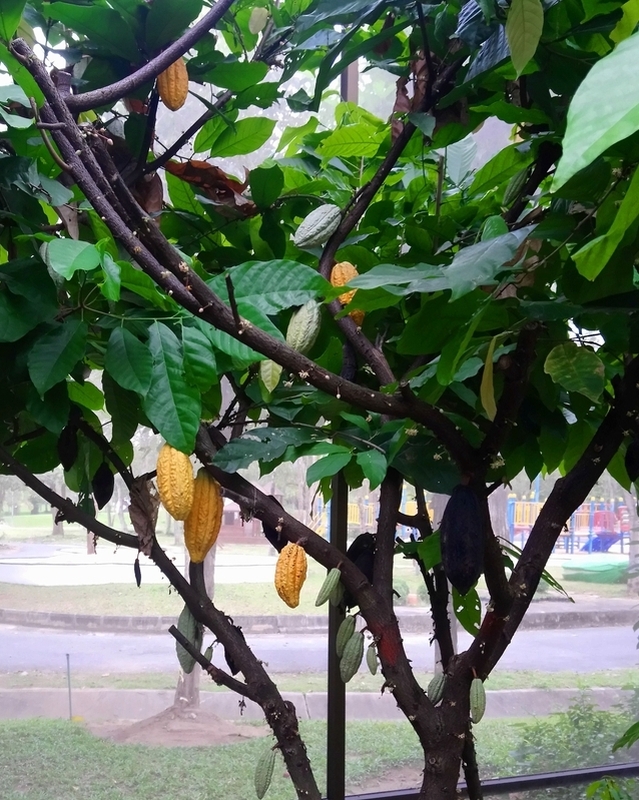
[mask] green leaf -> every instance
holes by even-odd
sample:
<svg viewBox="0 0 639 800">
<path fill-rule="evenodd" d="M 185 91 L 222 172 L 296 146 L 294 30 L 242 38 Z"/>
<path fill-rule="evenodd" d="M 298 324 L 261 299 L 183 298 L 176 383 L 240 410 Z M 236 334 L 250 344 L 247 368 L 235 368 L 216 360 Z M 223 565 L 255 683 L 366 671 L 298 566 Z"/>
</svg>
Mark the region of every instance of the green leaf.
<svg viewBox="0 0 639 800">
<path fill-rule="evenodd" d="M 212 145 L 211 156 L 217 158 L 227 158 L 231 156 L 248 154 L 258 149 L 270 139 L 277 121 L 261 117 L 251 117 L 237 121 L 232 127 L 226 127 Z"/>
<path fill-rule="evenodd" d="M 95 411 L 103 410 L 104 405 L 104 397 L 100 389 L 93 384 L 87 381 L 82 384 L 75 381 L 70 381 L 67 385 L 69 399 L 73 402 Z"/>
<path fill-rule="evenodd" d="M 635 722 L 614 744 L 612 750 L 614 751 L 622 747 L 629 747 L 639 740 L 639 722 Z"/>
<path fill-rule="evenodd" d="M 476 172 L 468 191 L 470 195 L 484 194 L 505 185 L 509 178 L 520 172 L 522 168 L 530 162 L 531 156 L 529 152 L 522 152 L 522 143 L 517 143 L 503 148 Z"/>
<path fill-rule="evenodd" d="M 508 13 L 505 29 L 506 35 L 510 49 L 512 62 L 518 77 L 534 55 L 541 37 L 544 21 L 544 12 L 540 0 L 513 0 Z"/>
<path fill-rule="evenodd" d="M 118 384 L 124 389 L 130 390 L 144 396 L 151 384 L 152 360 L 150 349 L 126 329 L 120 327 L 113 330 L 108 340 L 105 359 L 105 369 Z"/>
<path fill-rule="evenodd" d="M 127 22 L 115 10 L 94 4 L 90 5 L 78 5 L 62 2 L 55 2 L 46 4 L 45 16 L 59 21 L 76 32 L 87 37 L 93 44 L 105 49 L 110 54 L 117 55 L 129 62 L 136 63 L 140 62 L 141 54 L 133 33 Z"/>
<path fill-rule="evenodd" d="M 281 457 L 289 447 L 294 447 L 314 441 L 321 436 L 320 431 L 305 429 L 263 427 L 254 429 L 233 440 L 218 451 L 214 458 L 214 463 L 222 469 L 228 472 L 234 472 L 246 468 L 256 461 L 263 463 L 268 463 Z"/>
<path fill-rule="evenodd" d="M 263 62 L 246 62 L 234 61 L 216 65 L 213 70 L 206 73 L 206 79 L 217 86 L 238 93 L 259 83 L 268 74 L 268 66 Z"/>
<path fill-rule="evenodd" d="M 480 388 L 480 396 L 483 407 L 489 420 L 494 421 L 497 411 L 494 389 L 493 376 L 493 355 L 497 339 L 497 337 L 493 337 L 490 343 L 486 357 Z"/>
<path fill-rule="evenodd" d="M 8 126 L 19 129 L 23 129 L 31 127 L 34 123 L 34 120 L 30 118 L 26 118 L 18 115 L 12 114 L 6 111 L 0 106 L 0 116 Z"/>
<path fill-rule="evenodd" d="M 182 328 L 182 341 L 185 376 L 189 383 L 204 393 L 219 381 L 215 357 L 210 339 L 200 326 L 184 326 Z"/>
<path fill-rule="evenodd" d="M 567 342 L 553 348 L 547 356 L 544 366 L 544 371 L 549 374 L 554 382 L 560 385 L 568 391 L 581 393 L 594 402 L 598 401 L 603 391 L 605 372 L 604 365 L 600 358 L 589 348 L 580 346 L 573 342 Z"/>
<path fill-rule="evenodd" d="M 0 38 L 7 43 L 11 40 L 19 25 L 26 2 L 26 0 L 2 0 L 0 7 Z"/>
<path fill-rule="evenodd" d="M 622 241 L 627 231 L 639 217 L 639 169 L 636 169 L 626 193 L 611 226 L 606 233 L 590 241 L 572 256 L 580 274 L 589 280 L 594 280 L 606 266 L 615 251 Z"/>
<path fill-rule="evenodd" d="M 196 19 L 202 8 L 202 0 L 153 0 L 146 18 L 145 31 L 145 38 L 147 47 L 150 52 L 154 52 L 170 42 L 178 38 L 191 22 Z"/>
<path fill-rule="evenodd" d="M 436 124 L 436 118 L 431 114 L 420 112 L 412 112 L 407 115 L 408 120 L 417 127 L 419 131 L 429 138 L 431 138 Z"/>
<path fill-rule="evenodd" d="M 260 362 L 259 369 L 259 377 L 267 391 L 267 392 L 272 393 L 279 383 L 282 372 L 282 366 L 270 359 L 265 359 Z"/>
<path fill-rule="evenodd" d="M 384 454 L 378 450 L 368 450 L 357 454 L 356 459 L 365 477 L 369 482 L 371 491 L 378 487 L 384 479 L 388 467 L 387 460 Z"/>
<path fill-rule="evenodd" d="M 185 453 L 192 452 L 200 420 L 201 403 L 199 392 L 185 382 L 182 348 L 178 339 L 171 329 L 162 323 L 154 322 L 149 329 L 149 346 L 153 359 L 153 363 L 150 387 L 143 400 L 143 408 L 150 421 L 157 429 L 166 442 Z"/>
<path fill-rule="evenodd" d="M 251 171 L 249 178 L 252 199 L 260 209 L 268 208 L 278 199 L 283 188 L 284 182 L 284 174 L 279 166 L 275 165 L 267 168 L 261 167 L 257 168 Z"/>
<path fill-rule="evenodd" d="M 27 97 L 33 97 L 39 107 L 44 101 L 44 97 L 40 89 L 34 79 L 25 66 L 20 63 L 10 52 L 4 44 L 0 44 L 0 61 L 18 86 L 22 89 Z"/>
<path fill-rule="evenodd" d="M 639 32 L 617 45 L 615 50 L 594 65 L 574 94 L 568 112 L 566 133 L 563 142 L 563 154 L 558 164 L 552 188 L 556 190 L 611 146 L 636 132 L 639 128 L 639 83 L 636 79 L 637 64 L 639 60 Z"/>
<path fill-rule="evenodd" d="M 482 228 L 481 240 L 485 241 L 498 237 L 496 236 L 506 235 L 509 231 L 507 224 L 501 215 L 493 215 L 486 219 Z"/>
<path fill-rule="evenodd" d="M 112 257 L 108 252 L 104 252 L 102 256 L 102 267 L 104 275 L 104 281 L 100 287 L 102 293 L 106 299 L 116 302 L 120 299 L 120 266 Z"/>
<path fill-rule="evenodd" d="M 361 123 L 359 124 L 340 127 L 323 140 L 317 149 L 318 154 L 327 160 L 336 157 L 371 157 L 375 155 L 387 134 L 384 129 L 376 130 L 369 124 Z"/>
<path fill-rule="evenodd" d="M 100 265 L 100 253 L 94 245 L 84 242 L 71 239 L 55 239 L 42 245 L 41 250 L 42 257 L 48 267 L 66 279 L 70 279 L 76 271 L 89 271 Z"/>
<path fill-rule="evenodd" d="M 472 589 L 465 595 L 461 595 L 453 586 L 452 593 L 452 602 L 455 615 L 462 626 L 470 635 L 475 636 L 479 630 L 481 619 L 481 602 L 476 589 Z"/>
<path fill-rule="evenodd" d="M 75 365 L 80 361 L 84 354 L 88 327 L 84 322 L 76 318 L 68 317 L 63 324 L 58 325 L 35 342 L 28 356 L 28 370 L 32 381 L 41 396 L 49 389 L 66 378 Z"/>
<path fill-rule="evenodd" d="M 350 449 L 337 445 L 332 445 L 330 454 L 320 459 L 308 468 L 306 476 L 306 481 L 309 486 L 325 478 L 334 476 L 350 462 L 352 454 Z"/>
<path fill-rule="evenodd" d="M 24 335 L 37 326 L 41 320 L 32 313 L 32 308 L 27 298 L 17 297 L 0 288 L 0 342 L 13 342 L 21 339 Z"/>
</svg>

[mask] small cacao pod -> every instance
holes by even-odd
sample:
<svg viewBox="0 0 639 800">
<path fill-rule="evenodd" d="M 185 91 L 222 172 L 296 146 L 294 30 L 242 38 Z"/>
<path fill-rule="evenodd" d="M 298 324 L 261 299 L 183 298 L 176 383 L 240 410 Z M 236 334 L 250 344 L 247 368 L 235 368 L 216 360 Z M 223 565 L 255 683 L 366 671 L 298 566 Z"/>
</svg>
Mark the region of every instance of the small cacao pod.
<svg viewBox="0 0 639 800">
<path fill-rule="evenodd" d="M 343 261 L 336 264 L 332 269 L 330 275 L 330 283 L 334 286 L 339 287 L 348 284 L 351 280 L 359 275 L 355 266 L 351 262 Z M 339 302 L 344 306 L 351 302 L 357 289 L 353 289 L 344 293 L 339 296 Z"/>
<path fill-rule="evenodd" d="M 344 683 L 348 683 L 357 672 L 361 664 L 364 653 L 364 634 L 360 631 L 355 631 L 346 644 L 340 662 L 340 674 Z"/>
<path fill-rule="evenodd" d="M 343 599 L 345 594 L 345 590 L 343 585 L 340 580 L 336 585 L 331 593 L 329 597 L 329 602 L 331 606 L 335 607 L 339 606 Z"/>
<path fill-rule="evenodd" d="M 477 496 L 470 486 L 458 485 L 453 491 L 444 511 L 440 527 L 442 562 L 446 576 L 450 582 L 461 595 L 465 595 L 477 581 L 483 570 L 484 538 L 481 510 Z"/>
<path fill-rule="evenodd" d="M 445 674 L 436 674 L 431 680 L 427 688 L 427 696 L 435 706 L 440 702 L 443 696 L 445 686 L 446 678 Z"/>
<path fill-rule="evenodd" d="M 341 216 L 341 212 L 338 206 L 331 204 L 325 204 L 313 210 L 302 222 L 297 229 L 293 237 L 293 243 L 300 248 L 310 248 L 317 247 L 325 243 L 338 228 Z"/>
<path fill-rule="evenodd" d="M 289 542 L 280 553 L 276 564 L 275 577 L 275 588 L 281 599 L 291 608 L 296 608 L 299 604 L 300 592 L 306 578 L 307 570 L 307 559 L 305 551 L 300 545 Z"/>
<path fill-rule="evenodd" d="M 57 450 L 61 465 L 65 471 L 71 470 L 78 456 L 79 451 L 76 426 L 72 424 L 68 424 L 62 430 L 59 436 L 57 444 Z"/>
<path fill-rule="evenodd" d="M 269 14 L 267 9 L 262 7 L 254 7 L 251 12 L 248 24 L 249 32 L 254 35 L 259 34 L 264 29 L 269 18 Z"/>
<path fill-rule="evenodd" d="M 321 322 L 320 305 L 314 300 L 310 300 L 293 313 L 288 326 L 286 336 L 286 343 L 292 348 L 303 354 L 307 353 L 311 348 L 315 342 L 321 326 Z"/>
<path fill-rule="evenodd" d="M 188 94 L 188 74 L 186 64 L 183 58 L 179 58 L 163 71 L 157 78 L 157 87 L 160 98 L 166 107 L 172 111 L 177 111 L 185 104 Z"/>
<path fill-rule="evenodd" d="M 376 675 L 378 667 L 377 652 L 374 643 L 371 643 L 367 649 L 366 656 L 366 662 L 369 670 L 372 675 Z"/>
<path fill-rule="evenodd" d="M 271 783 L 274 770 L 275 760 L 275 753 L 274 748 L 270 747 L 263 752 L 258 761 L 255 772 L 254 781 L 255 789 L 258 800 L 264 797 Z"/>
<path fill-rule="evenodd" d="M 338 568 L 332 568 L 327 574 L 325 579 L 318 593 L 315 603 L 317 608 L 327 602 L 334 591 L 337 584 L 340 581 L 341 573 Z"/>
<path fill-rule="evenodd" d="M 355 630 L 356 618 L 353 616 L 346 616 L 338 629 L 336 637 L 336 653 L 339 659 L 342 657 L 344 650 L 346 644 L 353 634 Z"/>
<path fill-rule="evenodd" d="M 631 481 L 634 482 L 639 478 L 639 439 L 633 439 L 629 444 L 627 448 L 624 460 L 626 470 Z"/>
<path fill-rule="evenodd" d="M 98 509 L 102 509 L 109 501 L 113 495 L 114 487 L 114 476 L 108 464 L 103 461 L 96 471 L 91 482 L 92 492 Z"/>
<path fill-rule="evenodd" d="M 194 482 L 192 465 L 187 455 L 165 443 L 159 453 L 156 466 L 156 480 L 161 501 L 163 506 L 172 517 L 177 520 L 185 520 L 189 513 L 193 502 L 194 488 Z"/>
<path fill-rule="evenodd" d="M 505 189 L 502 204 L 504 206 L 510 206 L 518 197 L 526 182 L 528 172 L 528 168 L 524 168 L 511 177 Z"/>
<path fill-rule="evenodd" d="M 483 681 L 479 678 L 474 678 L 471 683 L 470 692 L 470 707 L 471 719 L 474 724 L 480 722 L 484 715 L 486 708 L 486 695 Z"/>
<path fill-rule="evenodd" d="M 194 646 L 199 652 L 202 644 L 202 628 L 193 616 L 186 604 L 179 616 L 178 621 L 177 628 Z M 190 674 L 193 670 L 196 662 L 194 657 L 182 647 L 180 643 L 176 641 L 176 650 L 178 659 L 181 667 L 185 674 Z"/>
<path fill-rule="evenodd" d="M 184 523 L 184 540 L 191 562 L 196 563 L 203 562 L 210 549 L 214 546 L 220 530 L 223 510 L 223 500 L 219 483 L 202 467 L 198 472 L 194 482 L 194 492 L 191 510 Z"/>
</svg>

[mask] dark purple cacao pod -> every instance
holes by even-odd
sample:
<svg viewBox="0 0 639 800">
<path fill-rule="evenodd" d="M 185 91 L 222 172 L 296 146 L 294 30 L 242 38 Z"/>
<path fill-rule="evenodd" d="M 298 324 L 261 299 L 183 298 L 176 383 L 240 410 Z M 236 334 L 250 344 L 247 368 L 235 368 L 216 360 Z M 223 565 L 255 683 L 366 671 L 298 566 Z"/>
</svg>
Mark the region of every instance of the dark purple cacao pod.
<svg viewBox="0 0 639 800">
<path fill-rule="evenodd" d="M 92 488 L 92 492 L 96 503 L 99 509 L 102 509 L 111 498 L 114 490 L 114 475 L 106 462 L 103 462 L 98 468 L 95 473 L 91 484 Z"/>
<path fill-rule="evenodd" d="M 72 468 L 75 463 L 78 456 L 78 449 L 77 428 L 73 424 L 68 424 L 62 430 L 58 439 L 57 446 L 58 456 L 65 472 Z"/>
<path fill-rule="evenodd" d="M 442 562 L 447 579 L 461 595 L 465 595 L 474 585 L 483 571 L 484 549 L 484 535 L 481 510 L 477 496 L 469 486 L 459 485 L 453 491 L 444 511 L 440 527 Z"/>
</svg>

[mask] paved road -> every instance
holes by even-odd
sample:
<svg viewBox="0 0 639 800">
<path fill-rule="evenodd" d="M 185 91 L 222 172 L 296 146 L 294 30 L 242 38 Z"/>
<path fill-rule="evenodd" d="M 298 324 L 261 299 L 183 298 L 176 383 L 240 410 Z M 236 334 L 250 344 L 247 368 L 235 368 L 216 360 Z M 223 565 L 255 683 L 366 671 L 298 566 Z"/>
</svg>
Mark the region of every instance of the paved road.
<svg viewBox="0 0 639 800">
<path fill-rule="evenodd" d="M 66 669 L 66 653 L 70 653 L 72 670 L 101 673 L 177 670 L 173 639 L 168 635 L 144 635 L 43 630 L 0 626 L 0 672 L 31 670 L 62 671 Z M 569 630 L 535 630 L 519 632 L 500 664 L 500 669 L 530 669 L 551 672 L 563 670 L 586 672 L 601 669 L 636 667 L 639 663 L 636 635 L 629 626 L 608 628 L 585 628 Z M 272 672 L 324 671 L 326 667 L 326 641 L 322 635 L 247 635 L 258 656 L 268 663 Z M 407 635 L 405 639 L 409 655 L 416 667 L 429 669 L 433 662 L 433 655 L 427 637 Z M 464 634 L 460 638 L 460 647 L 466 647 L 471 638 Z M 219 647 L 214 660 L 223 666 Z"/>
</svg>

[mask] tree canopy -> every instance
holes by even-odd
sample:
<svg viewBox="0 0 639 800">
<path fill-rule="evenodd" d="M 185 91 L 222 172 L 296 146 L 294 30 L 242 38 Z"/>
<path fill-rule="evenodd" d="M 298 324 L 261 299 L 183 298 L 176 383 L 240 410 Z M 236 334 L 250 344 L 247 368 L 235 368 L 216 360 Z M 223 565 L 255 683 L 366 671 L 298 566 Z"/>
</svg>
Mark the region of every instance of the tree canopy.
<svg viewBox="0 0 639 800">
<path fill-rule="evenodd" d="M 149 475 L 132 475 L 133 437 L 139 426 L 150 427 L 174 448 L 197 457 L 229 497 L 328 569 L 336 568 L 368 628 L 387 684 L 422 742 L 426 765 L 420 797 L 442 800 L 452 792 L 463 761 L 472 798 L 481 797 L 471 741 L 470 684 L 487 677 L 518 628 L 565 522 L 606 469 L 627 488 L 638 477 L 639 351 L 637 252 L 639 237 L 639 91 L 636 80 L 639 8 L 635 0 L 536 0 L 445 2 L 219 0 L 211 9 L 199 0 L 97 0 L 82 2 L 3 0 L 0 15 L 0 231 L 0 462 L 65 514 L 103 537 L 149 553 L 182 595 L 197 621 L 211 630 L 241 670 L 243 681 L 212 667 L 213 678 L 263 705 L 299 797 L 320 798 L 294 715 L 230 618 L 178 572 L 155 541 Z M 338 473 L 351 486 L 381 487 L 374 567 L 367 572 L 244 479 L 239 471 L 257 461 L 262 474 L 309 454 L 317 457 L 305 476 L 328 496 Z M 392 605 L 392 563 L 397 552 L 418 560 L 429 594 L 446 677 L 442 701 L 435 706 L 415 680 Z M 493 533 L 488 506 L 489 493 L 524 471 L 529 477 L 562 472 L 516 564 Z M 336 79 L 352 64 L 392 76 L 391 117 L 383 119 L 353 102 L 337 101 L 330 124 L 318 111 Z M 159 142 L 155 125 L 169 114 L 180 75 L 166 75 L 182 57 L 201 115 L 171 142 Z M 454 595 L 475 638 L 466 653 L 454 654 L 447 611 L 448 583 L 460 569 L 473 586 L 482 573 L 492 600 L 482 611 L 474 588 Z M 130 487 L 136 536 L 109 529 L 94 518 L 117 471 Z M 510 138 L 478 169 L 473 135 L 495 117 L 509 126 Z M 78 503 L 58 497 L 36 477 L 61 464 Z M 426 510 L 425 491 L 452 495 L 441 533 L 434 530 Z M 226 159 L 247 156 L 265 146 L 269 151 L 256 168 L 233 172 Z M 418 514 L 409 519 L 399 511 L 405 486 L 417 496 Z M 416 528 L 415 542 L 395 542 L 398 522 Z M 282 106 L 300 117 L 282 131 L 276 120 Z"/>
</svg>

